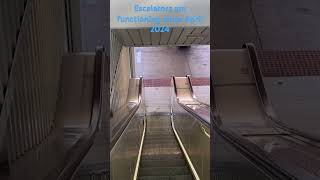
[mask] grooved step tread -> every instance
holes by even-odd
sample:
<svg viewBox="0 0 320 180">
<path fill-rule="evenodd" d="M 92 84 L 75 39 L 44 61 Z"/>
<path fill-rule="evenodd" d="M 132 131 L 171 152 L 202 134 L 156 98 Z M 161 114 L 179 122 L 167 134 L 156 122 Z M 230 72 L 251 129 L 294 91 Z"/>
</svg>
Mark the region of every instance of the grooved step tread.
<svg viewBox="0 0 320 180">
<path fill-rule="evenodd" d="M 172 128 L 168 128 L 164 129 L 163 128 L 161 129 L 157 128 L 151 129 L 151 128 L 145 132 L 149 135 L 155 134 L 154 135 L 172 136 L 174 136 L 174 132 L 173 132 Z"/>
<path fill-rule="evenodd" d="M 141 161 L 144 160 L 167 160 L 180 159 L 184 159 L 184 155 L 182 153 L 179 153 L 175 154 L 166 154 L 150 155 L 142 155 L 141 157 Z"/>
<path fill-rule="evenodd" d="M 146 139 L 161 139 L 159 140 L 164 139 L 175 139 L 175 135 L 173 134 L 166 134 L 168 133 L 164 134 L 157 134 L 153 133 L 155 134 L 146 134 L 145 140 Z"/>
<path fill-rule="evenodd" d="M 158 147 L 167 148 L 171 148 L 176 147 L 174 148 L 179 148 L 179 145 L 177 143 L 165 141 L 166 142 L 160 143 L 162 142 L 150 142 L 146 144 L 144 144 L 143 148 L 160 148 Z"/>
<path fill-rule="evenodd" d="M 179 147 L 174 146 L 170 147 L 163 147 L 157 146 L 159 147 L 152 146 L 152 149 L 151 147 L 149 148 L 145 148 L 145 149 L 142 155 L 144 156 L 145 155 L 149 155 L 164 154 L 176 153 L 180 151 Z"/>
<path fill-rule="evenodd" d="M 142 160 L 140 164 L 140 168 L 149 167 L 163 167 L 170 166 L 168 167 L 179 166 L 184 166 L 186 164 L 185 160 L 181 158 L 182 159 L 176 159 L 160 160 L 162 159 L 158 160 Z"/>
<path fill-rule="evenodd" d="M 168 139 L 158 140 L 160 139 L 152 140 L 149 139 L 144 141 L 144 145 L 147 144 L 165 144 L 163 145 L 168 144 L 178 144 L 175 139 L 170 139 L 172 140 Z"/>
<path fill-rule="evenodd" d="M 186 162 L 183 154 L 178 143 L 171 127 L 170 116 L 149 116 L 149 120 L 147 117 L 147 128 L 146 135 L 144 141 L 141 159 L 139 169 L 139 180 L 192 180 L 193 178 Z"/>
<path fill-rule="evenodd" d="M 175 176 L 147 176 L 139 177 L 138 180 L 193 180 L 192 176 L 190 175 L 177 175 Z"/>
<path fill-rule="evenodd" d="M 183 175 L 187 175 L 189 174 L 189 170 L 187 166 L 174 166 L 170 167 L 166 166 L 168 167 L 146 167 L 140 168 L 140 173 L 139 171 L 140 176 L 160 176 L 167 175 L 165 176 Z"/>
<path fill-rule="evenodd" d="M 156 135 L 153 137 L 148 134 L 147 133 L 147 137 L 144 139 L 147 141 L 153 140 L 157 141 L 161 141 L 166 140 L 175 141 L 176 143 L 176 137 L 173 135 L 170 136 Z"/>
</svg>

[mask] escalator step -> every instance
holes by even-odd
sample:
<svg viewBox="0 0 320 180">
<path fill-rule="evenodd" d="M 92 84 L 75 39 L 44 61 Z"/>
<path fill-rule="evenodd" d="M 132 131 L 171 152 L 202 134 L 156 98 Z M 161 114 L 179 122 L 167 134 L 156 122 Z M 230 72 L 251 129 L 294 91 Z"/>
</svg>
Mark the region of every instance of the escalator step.
<svg viewBox="0 0 320 180">
<path fill-rule="evenodd" d="M 168 167 L 146 167 L 140 168 L 139 175 L 142 176 L 160 176 L 165 175 L 169 176 L 178 175 L 185 175 L 189 174 L 189 170 L 187 166 L 175 166 L 171 167 L 167 166 Z"/>
<path fill-rule="evenodd" d="M 146 133 L 146 138 L 150 138 L 161 139 L 168 139 L 175 138 L 175 136 L 173 132 L 153 132 L 151 133 Z"/>
<path fill-rule="evenodd" d="M 176 139 L 174 135 L 175 134 L 160 135 L 162 134 L 155 134 L 149 135 L 147 134 L 145 138 L 146 140 L 151 139 L 157 140 L 160 139 L 158 140 L 167 139 Z"/>
<path fill-rule="evenodd" d="M 143 177 L 139 177 L 138 180 L 170 180 L 170 176 L 141 176 Z"/>
<path fill-rule="evenodd" d="M 142 155 L 141 157 L 141 161 L 146 160 L 169 160 L 182 159 L 184 160 L 185 158 L 183 154 L 181 153 L 177 153 L 179 154 L 164 154 L 160 155 L 162 154 L 152 155 Z"/>
<path fill-rule="evenodd" d="M 170 180 L 193 180 L 193 177 L 190 175 L 177 175 L 176 176 L 172 176 L 171 175 Z"/>
<path fill-rule="evenodd" d="M 184 156 L 177 141 L 174 133 L 172 129 L 169 117 L 154 117 L 147 120 L 147 129 L 143 147 L 141 159 L 139 169 L 139 180 L 191 180 L 193 179 L 191 175 Z"/>
<path fill-rule="evenodd" d="M 143 176 L 138 178 L 138 180 L 193 180 L 192 176 L 190 175 L 177 175 L 175 176 Z"/>
<path fill-rule="evenodd" d="M 173 142 L 168 141 L 166 142 L 162 142 L 164 143 L 158 142 L 151 142 L 145 143 L 143 144 L 143 148 L 149 148 L 151 147 L 152 149 L 152 146 L 157 147 L 181 147 L 177 144 L 179 143 Z"/>
<path fill-rule="evenodd" d="M 159 143 L 153 142 L 155 143 L 147 143 L 143 145 L 144 150 L 145 149 L 147 149 L 152 148 L 150 149 L 157 148 L 179 148 L 179 145 L 176 143 L 171 143 L 173 142 L 169 143 L 170 142 L 163 143 Z"/>
<path fill-rule="evenodd" d="M 155 139 L 147 138 L 149 139 L 144 139 L 144 144 L 147 143 L 167 143 L 165 142 L 170 143 L 177 143 L 176 139 L 170 138 L 172 139 Z"/>
<path fill-rule="evenodd" d="M 177 166 L 185 166 L 186 164 L 185 160 L 183 159 L 170 159 L 166 160 L 145 160 L 141 161 L 140 166 L 140 168 L 147 167 L 164 167 L 168 166 L 172 167 Z"/>
<path fill-rule="evenodd" d="M 154 138 L 148 137 L 143 140 L 147 141 L 163 141 L 167 140 L 168 141 L 172 141 L 176 142 L 176 138 L 173 136 L 169 138 L 161 137 L 163 138 L 157 137 L 159 138 Z"/>
</svg>

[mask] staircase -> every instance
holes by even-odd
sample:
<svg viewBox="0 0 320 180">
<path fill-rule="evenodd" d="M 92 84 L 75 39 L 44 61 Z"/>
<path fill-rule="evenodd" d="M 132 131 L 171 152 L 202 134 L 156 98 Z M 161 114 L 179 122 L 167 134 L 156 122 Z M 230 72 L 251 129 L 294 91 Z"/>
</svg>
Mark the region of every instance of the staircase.
<svg viewBox="0 0 320 180">
<path fill-rule="evenodd" d="M 140 180 L 192 180 L 193 178 L 186 161 L 177 141 L 171 126 L 170 116 L 147 116 L 147 126 L 145 138 L 143 148 L 139 169 L 138 178 Z"/>
</svg>

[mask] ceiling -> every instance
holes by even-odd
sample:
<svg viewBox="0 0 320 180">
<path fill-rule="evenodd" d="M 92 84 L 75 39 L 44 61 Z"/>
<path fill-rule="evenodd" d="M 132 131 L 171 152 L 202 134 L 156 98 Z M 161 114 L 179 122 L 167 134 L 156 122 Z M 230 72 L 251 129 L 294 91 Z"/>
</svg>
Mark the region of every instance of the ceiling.
<svg viewBox="0 0 320 180">
<path fill-rule="evenodd" d="M 151 33 L 149 28 L 131 29 L 112 29 L 113 33 L 121 39 L 124 46 L 136 46 L 134 47 L 143 46 L 179 46 L 202 45 L 210 45 L 210 27 L 174 27 L 170 28 L 170 32 L 153 32 Z"/>
</svg>

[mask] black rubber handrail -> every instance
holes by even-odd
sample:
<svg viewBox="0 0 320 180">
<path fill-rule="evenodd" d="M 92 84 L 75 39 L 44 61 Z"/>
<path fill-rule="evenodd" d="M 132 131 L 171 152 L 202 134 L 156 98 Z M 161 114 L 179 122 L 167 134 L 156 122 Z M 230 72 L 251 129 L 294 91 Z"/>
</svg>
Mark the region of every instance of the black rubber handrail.
<svg viewBox="0 0 320 180">
<path fill-rule="evenodd" d="M 140 77 L 139 80 L 139 85 L 138 98 L 138 102 L 137 106 L 136 106 L 128 113 L 126 117 L 123 118 L 125 119 L 124 122 L 125 123 L 122 127 L 116 134 L 112 139 L 110 143 L 110 149 L 114 149 L 113 148 L 118 141 L 121 136 L 127 127 L 129 123 L 134 116 L 138 110 L 140 106 L 142 99 L 142 95 L 143 81 L 143 77 Z"/>
<path fill-rule="evenodd" d="M 280 121 L 275 117 L 275 113 L 272 108 L 272 106 L 269 100 L 264 86 L 263 77 L 257 55 L 256 49 L 253 43 L 247 43 L 243 45 L 243 48 L 247 49 L 249 54 L 249 57 L 256 84 L 256 85 L 260 99 L 262 103 L 264 111 L 267 116 L 278 128 L 282 129 L 291 133 L 302 137 L 313 141 L 319 143 L 320 143 L 320 140 L 316 137 L 304 132 L 302 132 L 296 129 L 288 127 L 286 124 Z"/>
<path fill-rule="evenodd" d="M 102 75 L 102 64 L 104 53 L 104 49 L 100 47 L 96 49 L 95 59 L 94 76 L 94 81 L 93 96 L 91 114 L 90 124 L 89 131 L 81 136 L 79 140 L 75 144 L 66 156 L 66 158 L 59 174 L 56 180 L 69 180 L 73 178 L 77 171 L 81 163 L 81 162 L 89 151 L 94 142 L 95 136 L 99 128 L 100 123 L 101 119 L 101 103 L 102 93 L 101 89 Z"/>
</svg>

